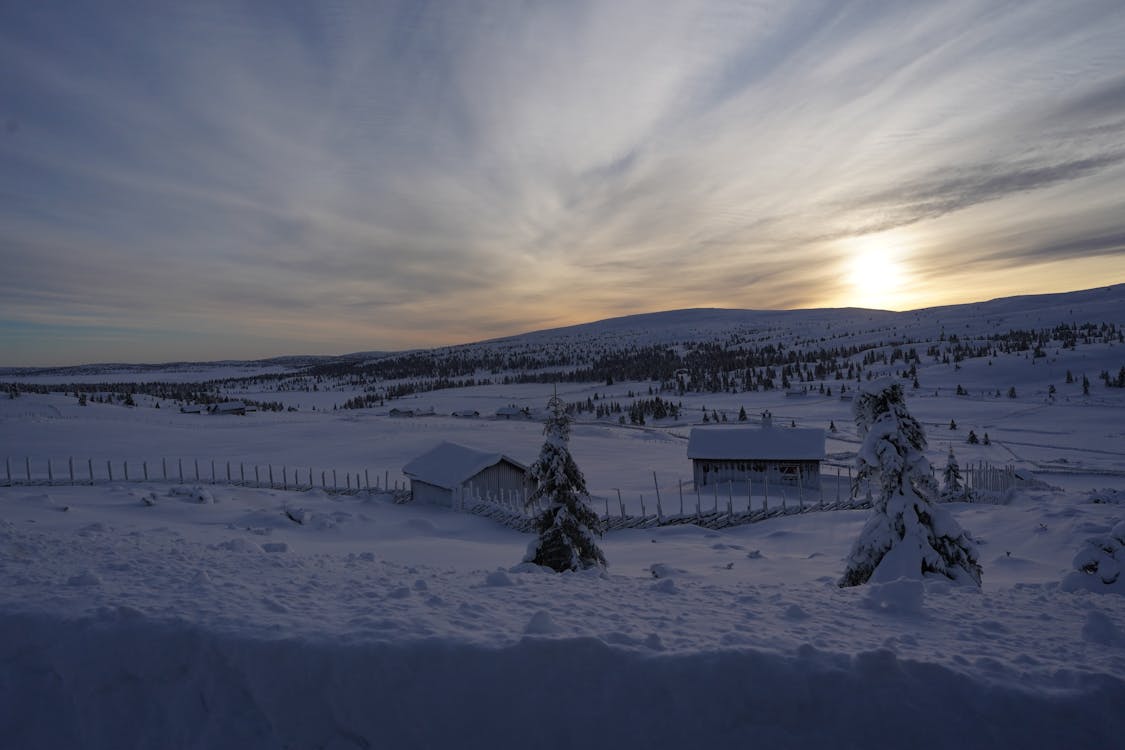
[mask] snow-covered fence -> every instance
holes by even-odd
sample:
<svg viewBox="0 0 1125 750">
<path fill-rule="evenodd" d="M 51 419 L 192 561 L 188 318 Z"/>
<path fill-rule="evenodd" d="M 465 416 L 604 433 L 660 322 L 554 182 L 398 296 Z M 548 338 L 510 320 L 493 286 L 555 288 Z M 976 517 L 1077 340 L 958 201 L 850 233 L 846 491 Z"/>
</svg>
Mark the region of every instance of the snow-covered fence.
<svg viewBox="0 0 1125 750">
<path fill-rule="evenodd" d="M 965 472 L 966 486 L 971 495 L 983 498 L 989 494 L 1003 494 L 1010 490 L 1027 483 L 1026 479 L 1019 474 L 1012 465 L 1000 466 L 994 466 L 987 463 L 981 462 L 967 468 Z"/>
<path fill-rule="evenodd" d="M 356 494 L 362 492 L 393 492 L 401 494 L 406 491 L 406 481 L 397 479 L 392 484 L 390 471 L 341 471 L 329 468 L 291 467 L 286 464 L 236 462 L 223 460 L 205 459 L 162 458 L 158 461 L 140 460 L 75 460 L 72 456 L 64 460 L 5 457 L 0 486 L 34 486 L 91 485 L 124 482 L 153 482 L 206 484 L 302 491 L 318 488 L 332 494 Z"/>
</svg>

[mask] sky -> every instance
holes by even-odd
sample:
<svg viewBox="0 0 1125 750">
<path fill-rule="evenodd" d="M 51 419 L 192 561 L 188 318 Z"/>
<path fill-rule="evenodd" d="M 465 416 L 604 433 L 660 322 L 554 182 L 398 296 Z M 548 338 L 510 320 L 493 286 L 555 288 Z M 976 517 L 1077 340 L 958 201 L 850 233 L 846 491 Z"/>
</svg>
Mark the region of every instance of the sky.
<svg viewBox="0 0 1125 750">
<path fill-rule="evenodd" d="M 54 2 L 0 3 L 0 366 L 256 358 L 287 354 L 327 354 L 453 344 L 634 313 L 697 307 L 776 309 L 851 306 L 899 310 L 1125 282 L 1125 3 L 1109 1 L 855 2 L 581 1 L 553 2 Z"/>
</svg>

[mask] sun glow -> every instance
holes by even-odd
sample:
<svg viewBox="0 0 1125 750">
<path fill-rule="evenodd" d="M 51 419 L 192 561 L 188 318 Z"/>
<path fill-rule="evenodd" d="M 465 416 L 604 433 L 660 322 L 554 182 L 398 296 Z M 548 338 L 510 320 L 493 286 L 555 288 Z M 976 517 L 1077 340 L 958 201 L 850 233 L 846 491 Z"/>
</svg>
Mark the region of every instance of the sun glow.
<svg viewBox="0 0 1125 750">
<path fill-rule="evenodd" d="M 847 295 L 851 306 L 899 310 L 910 307 L 907 290 L 909 273 L 903 259 L 903 252 L 897 247 L 867 245 L 856 250 L 847 263 L 847 283 L 851 288 Z"/>
</svg>

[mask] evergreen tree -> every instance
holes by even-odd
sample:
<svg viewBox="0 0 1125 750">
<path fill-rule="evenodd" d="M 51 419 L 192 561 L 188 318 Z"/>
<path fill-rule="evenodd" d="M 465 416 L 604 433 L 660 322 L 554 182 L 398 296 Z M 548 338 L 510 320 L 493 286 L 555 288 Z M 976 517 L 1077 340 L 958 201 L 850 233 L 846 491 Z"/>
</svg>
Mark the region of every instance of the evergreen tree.
<svg viewBox="0 0 1125 750">
<path fill-rule="evenodd" d="M 530 476 L 536 483 L 536 488 L 528 497 L 527 506 L 533 506 L 545 499 L 548 505 L 536 520 L 538 538 L 529 545 L 525 560 L 560 572 L 607 565 L 605 558 L 594 537 L 600 535 L 601 523 L 589 506 L 589 498 L 583 475 L 570 454 L 568 448 L 571 418 L 566 413 L 565 402 L 555 394 L 548 403 L 548 414 L 544 430 L 546 438 L 537 460 L 530 469 Z"/>
<path fill-rule="evenodd" d="M 974 431 L 971 429 L 967 439 L 968 444 L 979 444 L 979 440 Z"/>
<path fill-rule="evenodd" d="M 743 405 L 740 409 L 738 416 L 738 420 L 744 422 L 748 419 L 744 406 Z"/>
<path fill-rule="evenodd" d="M 951 430 L 957 430 L 957 425 L 955 421 L 951 419 L 950 425 L 949 428 Z"/>
<path fill-rule="evenodd" d="M 945 499 L 954 500 L 964 499 L 966 495 L 966 490 L 960 468 L 954 453 L 952 446 L 950 446 L 946 466 L 943 472 L 943 489 L 942 494 Z"/>
<path fill-rule="evenodd" d="M 937 486 L 924 454 L 926 439 L 921 425 L 906 409 L 901 384 L 888 381 L 876 381 L 863 390 L 852 405 L 857 426 L 864 441 L 857 455 L 857 483 L 872 482 L 878 487 L 872 515 L 852 547 L 840 587 L 860 585 L 870 580 L 883 581 L 934 574 L 980 586 L 981 570 L 972 541 L 944 507 L 936 504 Z"/>
</svg>

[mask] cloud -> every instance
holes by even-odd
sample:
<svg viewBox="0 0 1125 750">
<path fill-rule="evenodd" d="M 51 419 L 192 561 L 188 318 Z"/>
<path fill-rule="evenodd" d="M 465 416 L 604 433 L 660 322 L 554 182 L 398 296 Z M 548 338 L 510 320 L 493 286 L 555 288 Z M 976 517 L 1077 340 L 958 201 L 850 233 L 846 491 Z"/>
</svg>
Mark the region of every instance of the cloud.
<svg viewBox="0 0 1125 750">
<path fill-rule="evenodd" d="M 592 1 L 569 3 L 284 3 L 141 5 L 125 9 L 8 4 L 0 13 L 0 121 L 19 125 L 0 130 L 0 263 L 15 270 L 0 282 L 7 317 L 30 324 L 99 325 L 123 330 L 228 331 L 221 356 L 237 356 L 237 331 L 256 341 L 275 333 L 291 343 L 273 353 L 325 350 L 326 342 L 347 341 L 342 349 L 396 348 L 502 335 L 537 326 L 671 307 L 814 305 L 842 300 L 841 274 L 853 238 L 908 231 L 925 250 L 917 273 L 949 264 L 1038 262 L 1053 257 L 1112 258 L 1122 189 L 1125 13 L 1114 3 L 941 4 Z M 1051 215 L 1050 233 L 1034 237 L 1028 217 Z M 115 359 L 150 358 L 123 345 Z"/>
</svg>

